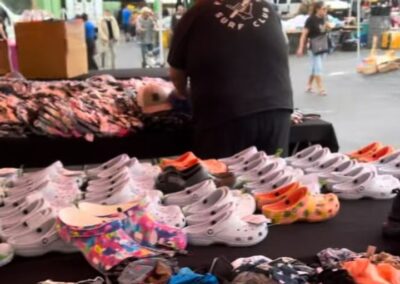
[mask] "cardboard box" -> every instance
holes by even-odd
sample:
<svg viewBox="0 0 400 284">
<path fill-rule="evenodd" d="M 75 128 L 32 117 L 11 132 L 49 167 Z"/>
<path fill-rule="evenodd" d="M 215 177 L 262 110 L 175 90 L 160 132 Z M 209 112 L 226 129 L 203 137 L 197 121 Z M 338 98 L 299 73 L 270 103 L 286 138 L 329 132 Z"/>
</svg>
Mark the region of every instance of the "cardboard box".
<svg viewBox="0 0 400 284">
<path fill-rule="evenodd" d="M 10 72 L 11 70 L 9 60 L 9 55 L 7 41 L 3 40 L 0 40 L 0 75 L 4 75 Z"/>
<path fill-rule="evenodd" d="M 36 22 L 16 23 L 15 28 L 20 72 L 28 79 L 65 79 L 89 73 L 88 72 L 88 65 L 86 44 L 84 26 L 82 22 L 77 22 L 50 21 L 46 22 Z"/>
</svg>

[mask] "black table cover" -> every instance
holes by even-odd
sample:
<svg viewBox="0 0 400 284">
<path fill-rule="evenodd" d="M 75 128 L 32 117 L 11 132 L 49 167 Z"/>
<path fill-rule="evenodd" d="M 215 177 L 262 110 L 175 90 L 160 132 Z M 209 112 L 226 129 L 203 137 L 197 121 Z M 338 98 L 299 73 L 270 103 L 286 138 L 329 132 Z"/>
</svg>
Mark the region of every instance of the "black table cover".
<svg viewBox="0 0 400 284">
<path fill-rule="evenodd" d="M 209 268 L 213 258 L 223 255 L 233 262 L 236 258 L 256 255 L 265 255 L 271 258 L 286 256 L 297 258 L 308 263 L 316 261 L 315 256 L 320 250 L 330 247 L 337 248 L 345 247 L 357 252 L 366 251 L 368 245 L 375 245 L 379 249 L 398 255 L 400 254 L 400 241 L 391 241 L 383 239 L 381 235 L 381 227 L 390 209 L 391 201 L 360 200 L 354 201 L 341 202 L 341 209 L 337 217 L 329 221 L 321 223 L 301 223 L 289 225 L 270 226 L 267 238 L 258 245 L 246 248 L 233 248 L 222 246 L 198 247 L 188 247 L 189 255 L 178 257 L 180 267 L 189 266 L 195 269 Z M 41 257 L 31 258 L 17 258 L 7 266 L 0 268 L 0 283 L 6 283 L 31 284 L 48 279 L 60 281 L 76 281 L 99 275 L 88 263 L 80 253 L 66 255 L 53 253 Z"/>
<path fill-rule="evenodd" d="M 186 151 L 192 150 L 192 128 L 179 131 L 165 132 L 144 131 L 128 137 L 122 138 L 96 138 L 94 142 L 88 142 L 82 139 L 69 139 L 40 137 L 36 136 L 27 138 L 0 138 L 0 149 L 3 150 L 0 159 L 0 167 L 19 167 L 23 165 L 26 167 L 44 167 L 57 160 L 61 160 L 66 165 L 73 165 L 94 164 L 101 163 L 121 153 L 125 153 L 140 159 L 150 159 L 154 158 L 178 155 Z M 302 148 L 312 144 L 318 143 L 331 149 L 335 153 L 339 148 L 334 129 L 331 123 L 320 120 L 311 120 L 299 125 L 292 126 L 290 141 L 292 150 L 295 148 Z"/>
</svg>

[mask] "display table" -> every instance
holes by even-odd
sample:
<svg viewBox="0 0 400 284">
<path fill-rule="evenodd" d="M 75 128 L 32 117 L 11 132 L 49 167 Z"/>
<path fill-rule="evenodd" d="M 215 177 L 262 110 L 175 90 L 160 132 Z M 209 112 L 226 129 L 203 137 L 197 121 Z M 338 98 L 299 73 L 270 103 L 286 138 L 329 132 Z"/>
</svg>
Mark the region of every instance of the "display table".
<svg viewBox="0 0 400 284">
<path fill-rule="evenodd" d="M 209 267 L 214 257 L 224 255 L 231 261 L 237 258 L 255 255 L 265 255 L 271 258 L 283 256 L 290 256 L 308 262 L 314 262 L 316 253 L 321 250 L 330 247 L 340 248 L 345 247 L 358 252 L 365 251 L 368 245 L 374 245 L 381 249 L 396 255 L 400 254 L 400 242 L 386 241 L 381 236 L 381 228 L 391 206 L 391 201 L 362 200 L 342 202 L 340 213 L 335 219 L 323 223 L 283 225 L 270 227 L 268 237 L 259 245 L 247 248 L 233 248 L 221 246 L 199 247 L 188 247 L 189 255 L 178 257 L 180 267 L 189 266 L 197 270 Z M 10 264 L 0 269 L 0 275 L 1 283 L 33 284 L 43 280 L 50 279 L 60 281 L 75 281 L 97 276 L 97 272 L 91 268 L 82 255 L 78 253 L 67 255 L 57 254 L 56 253 L 34 258 L 17 258 Z"/>
<path fill-rule="evenodd" d="M 111 75 L 116 78 L 121 80 L 133 78 L 147 77 L 156 78 L 162 78 L 169 81 L 169 73 L 167 68 L 149 68 L 145 69 L 139 68 L 135 68 L 133 69 L 126 69 L 110 70 L 106 70 L 92 71 L 88 74 L 77 77 L 74 79 L 82 80 L 93 76 L 100 75 Z"/>
<path fill-rule="evenodd" d="M 0 138 L 0 148 L 7 150 L 2 152 L 0 163 L 0 167 L 44 167 L 58 160 L 62 161 L 64 165 L 73 165 L 94 164 L 101 163 L 122 153 L 126 153 L 133 157 L 141 159 L 147 159 L 178 155 L 188 151 L 193 150 L 192 135 L 192 129 L 184 129 L 186 130 L 158 132 L 152 131 L 143 131 L 131 136 L 123 138 L 98 138 L 93 142 L 88 142 L 82 139 L 70 139 L 39 137 L 38 136 L 27 138 Z M 320 144 L 331 149 L 332 152 L 337 152 L 339 147 L 334 129 L 332 124 L 321 120 L 312 120 L 301 124 L 292 126 L 290 141 L 291 150 L 298 150 L 313 144 Z"/>
</svg>

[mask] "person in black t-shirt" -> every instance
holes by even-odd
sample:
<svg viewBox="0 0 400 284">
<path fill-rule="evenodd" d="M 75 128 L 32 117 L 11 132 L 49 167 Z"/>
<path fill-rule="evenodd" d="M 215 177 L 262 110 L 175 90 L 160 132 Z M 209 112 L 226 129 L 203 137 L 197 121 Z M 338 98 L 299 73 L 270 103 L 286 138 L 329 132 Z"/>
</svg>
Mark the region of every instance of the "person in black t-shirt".
<svg viewBox="0 0 400 284">
<path fill-rule="evenodd" d="M 171 32 L 172 34 L 175 30 L 179 22 L 185 13 L 186 11 L 185 7 L 182 3 L 178 3 L 176 6 L 176 11 L 171 18 Z"/>
<path fill-rule="evenodd" d="M 274 154 L 280 148 L 287 154 L 290 125 L 290 116 L 293 106 L 287 47 L 279 18 L 272 5 L 262 0 L 202 0 L 190 9 L 183 17 L 176 28 L 169 55 L 170 75 L 180 98 L 189 98 L 192 103 L 195 127 L 195 153 L 203 158 L 217 158 L 229 156 L 247 147 L 254 145 L 270 154 Z"/>
<path fill-rule="evenodd" d="M 297 53 L 298 56 L 302 56 L 304 53 L 304 49 L 306 45 L 307 41 L 322 35 L 326 34 L 329 29 L 329 24 L 326 19 L 327 15 L 327 8 L 322 1 L 314 3 L 312 13 L 307 20 L 301 36 L 299 45 Z M 319 95 L 326 95 L 326 92 L 323 86 L 322 77 L 322 63 L 324 54 L 313 54 L 310 50 L 310 55 L 312 60 L 311 73 L 309 77 L 308 83 L 306 91 L 311 93 L 314 81 L 316 83 Z"/>
</svg>

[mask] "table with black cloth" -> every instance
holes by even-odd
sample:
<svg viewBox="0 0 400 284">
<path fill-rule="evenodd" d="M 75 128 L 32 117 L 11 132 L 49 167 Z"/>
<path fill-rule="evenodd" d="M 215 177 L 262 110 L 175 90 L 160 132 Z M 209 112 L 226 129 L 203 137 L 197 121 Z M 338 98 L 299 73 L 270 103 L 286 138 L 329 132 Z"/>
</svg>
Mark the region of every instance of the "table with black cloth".
<svg viewBox="0 0 400 284">
<path fill-rule="evenodd" d="M 234 248 L 216 245 L 208 247 L 188 247 L 188 256 L 179 256 L 178 259 L 180 267 L 189 266 L 196 270 L 208 269 L 214 257 L 223 255 L 231 261 L 237 258 L 255 255 L 263 255 L 273 258 L 284 256 L 290 256 L 309 263 L 316 261 L 315 255 L 321 250 L 329 247 L 338 248 L 345 247 L 357 252 L 364 252 L 369 245 L 377 246 L 379 250 L 385 251 L 396 255 L 400 255 L 400 240 L 396 241 L 385 240 L 381 235 L 381 227 L 390 209 L 391 201 L 362 200 L 358 201 L 342 201 L 340 211 L 337 217 L 329 221 L 321 223 L 300 223 L 296 224 L 271 226 L 267 237 L 262 243 L 252 247 Z M 92 268 L 80 253 L 70 254 L 63 254 L 53 253 L 41 257 L 31 258 L 22 258 L 18 257 L 5 267 L 0 268 L 0 283 L 9 284 L 31 284 L 48 279 L 59 281 L 78 281 L 96 276 L 100 274 Z"/>
<path fill-rule="evenodd" d="M 0 167 L 44 167 L 58 160 L 62 161 L 64 165 L 73 165 L 96 164 L 101 163 L 122 153 L 126 153 L 133 157 L 141 159 L 148 159 L 179 155 L 185 152 L 193 149 L 192 132 L 192 128 L 189 128 L 177 131 L 142 131 L 131 136 L 122 138 L 96 138 L 93 142 L 89 142 L 82 139 L 75 139 L 53 138 L 34 136 L 27 138 L 0 138 L 0 149 L 3 149 L 0 161 Z M 332 152 L 336 152 L 339 148 L 333 125 L 322 120 L 310 120 L 298 125 L 293 125 L 291 129 L 290 143 L 292 152 L 295 149 L 299 150 L 312 144 L 320 144 L 331 149 Z"/>
</svg>

